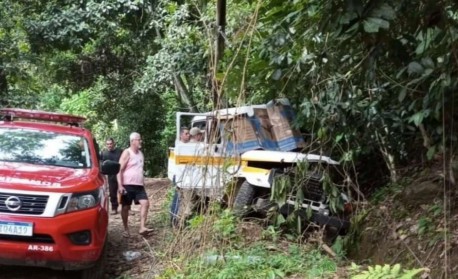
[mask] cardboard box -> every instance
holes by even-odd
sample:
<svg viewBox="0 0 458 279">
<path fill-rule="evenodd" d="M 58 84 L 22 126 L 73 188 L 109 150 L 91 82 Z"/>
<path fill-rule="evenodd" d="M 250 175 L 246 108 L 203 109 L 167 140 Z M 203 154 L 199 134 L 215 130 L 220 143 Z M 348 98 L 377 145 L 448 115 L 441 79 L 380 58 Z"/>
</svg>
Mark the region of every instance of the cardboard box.
<svg viewBox="0 0 458 279">
<path fill-rule="evenodd" d="M 225 135 L 227 141 L 226 152 L 229 154 L 240 154 L 250 150 L 263 149 L 268 150 L 291 151 L 305 147 L 305 142 L 300 132 L 292 128 L 292 123 L 295 117 L 294 111 L 286 99 L 281 99 L 274 102 L 270 102 L 264 107 L 259 107 L 253 108 L 253 112 L 249 117 L 247 113 L 233 116 L 226 119 L 223 125 L 225 130 L 223 134 Z"/>
<path fill-rule="evenodd" d="M 260 144 L 264 149 L 269 150 L 278 150 L 278 146 L 274 135 L 271 122 L 268 114 L 267 109 L 256 108 L 252 111 L 254 111 L 254 116 L 250 118 L 250 122 L 251 121 L 256 131 Z"/>
<path fill-rule="evenodd" d="M 305 142 L 300 132 L 292 127 L 292 122 L 294 121 L 295 117 L 294 111 L 289 103 L 286 99 L 280 99 L 278 100 L 269 102 L 267 105 L 267 111 L 272 127 L 272 133 L 278 146 L 278 150 L 286 151 L 290 151 L 296 149 L 305 148 Z"/>
<path fill-rule="evenodd" d="M 261 149 L 262 147 L 258 139 L 257 131 L 250 120 L 246 115 L 235 116 L 233 119 L 228 119 L 224 126 L 225 131 L 225 135 L 227 138 L 227 144 L 226 151 L 230 154 L 240 154 L 250 150 Z"/>
</svg>

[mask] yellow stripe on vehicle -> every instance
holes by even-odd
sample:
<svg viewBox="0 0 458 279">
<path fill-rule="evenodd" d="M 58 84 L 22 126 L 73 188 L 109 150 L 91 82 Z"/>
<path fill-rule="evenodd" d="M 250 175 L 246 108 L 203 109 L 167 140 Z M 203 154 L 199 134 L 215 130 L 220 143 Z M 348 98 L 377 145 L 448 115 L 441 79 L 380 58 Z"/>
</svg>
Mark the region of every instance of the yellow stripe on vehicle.
<svg viewBox="0 0 458 279">
<path fill-rule="evenodd" d="M 232 158 L 218 157 L 200 156 L 184 155 L 176 155 L 171 153 L 169 156 L 169 160 L 171 160 L 175 161 L 175 164 L 180 165 L 184 164 L 205 165 L 236 165 L 240 164 L 242 165 L 246 165 L 246 162 L 244 162 L 240 163 L 240 161 L 236 159 Z"/>
<path fill-rule="evenodd" d="M 251 167 L 246 166 L 242 168 L 242 172 L 249 173 L 265 174 L 265 175 L 269 174 L 270 170 L 266 169 Z"/>
</svg>

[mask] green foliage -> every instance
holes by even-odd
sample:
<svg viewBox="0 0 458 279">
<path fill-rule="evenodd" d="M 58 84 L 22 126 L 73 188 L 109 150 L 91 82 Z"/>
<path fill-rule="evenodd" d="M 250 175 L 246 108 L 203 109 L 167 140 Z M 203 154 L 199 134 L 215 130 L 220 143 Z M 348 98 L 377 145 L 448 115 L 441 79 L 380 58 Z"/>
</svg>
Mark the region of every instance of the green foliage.
<svg viewBox="0 0 458 279">
<path fill-rule="evenodd" d="M 292 182 L 292 180 L 289 174 L 278 174 L 273 181 L 271 191 L 271 200 L 277 203 L 279 207 L 283 206 L 286 202 L 288 197 L 288 194 L 291 194 L 294 189 L 292 188 L 295 186 Z"/>
<path fill-rule="evenodd" d="M 103 91 L 106 87 L 105 83 L 102 79 L 93 87 L 73 95 L 69 98 L 64 98 L 60 105 L 60 109 L 68 113 L 83 116 L 87 118 L 87 123 L 89 128 L 93 128 L 94 125 L 96 125 L 99 119 L 98 119 L 95 108 L 103 101 L 102 95 Z"/>
<path fill-rule="evenodd" d="M 147 175 L 164 174 L 167 152 L 175 139 L 175 111 L 206 111 L 212 108 L 211 83 L 213 78 L 220 82 L 223 106 L 233 106 L 242 103 L 262 103 L 275 97 L 288 97 L 297 110 L 296 127 L 307 132 L 308 152 L 324 154 L 339 159 L 345 170 L 354 169 L 356 184 L 374 187 L 384 179 L 388 170 L 396 172 L 400 166 L 433 158 L 455 144 L 457 139 L 451 131 L 456 131 L 458 79 L 456 47 L 458 36 L 457 1 L 329 1 L 307 0 L 227 1 L 227 22 L 224 34 L 225 47 L 223 56 L 215 68 L 215 2 L 195 0 L 173 1 L 116 0 L 100 1 L 17 1 L 5 0 L 0 2 L 0 106 L 12 106 L 70 112 L 88 117 L 88 127 L 94 130 L 99 141 L 111 135 L 125 149 L 129 133 L 136 131 L 143 135 Z M 274 184 L 272 200 L 284 205 L 289 194 L 297 194 L 296 209 L 304 196 L 296 182 L 307 179 L 309 168 L 300 166 L 292 179 L 287 175 L 279 175 Z M 338 188 L 325 173 L 322 180 L 332 211 L 339 211 L 342 206 Z M 229 214 L 221 213 L 222 219 L 213 227 L 225 241 L 234 238 L 234 222 Z M 428 213 L 433 216 L 419 220 L 419 234 L 427 234 L 435 229 L 428 219 L 442 215 L 444 209 L 434 204 Z M 400 181 L 375 195 L 376 202 L 400 190 Z M 293 213 L 286 221 L 281 215 L 272 216 L 277 226 L 291 220 L 299 228 L 301 224 Z M 267 229 L 264 236 L 276 239 L 276 226 Z M 354 216 L 354 224 L 364 221 L 366 211 Z M 196 217 L 194 226 L 201 226 L 205 221 Z"/>
<path fill-rule="evenodd" d="M 421 217 L 418 221 L 418 234 L 421 235 L 419 236 L 424 235 L 431 231 L 434 227 L 434 225 L 430 217 Z"/>
<path fill-rule="evenodd" d="M 365 224 L 367 224 L 368 218 L 372 210 L 362 209 L 357 212 L 352 216 L 350 220 L 351 224 L 349 232 L 345 236 L 341 238 L 339 236 L 338 241 L 339 241 L 337 245 L 342 245 L 342 255 L 347 251 L 358 251 L 359 247 L 360 239 L 365 228 Z"/>
<path fill-rule="evenodd" d="M 214 68 L 215 2 L 193 0 L 179 1 L 150 1 L 122 0 L 72 2 L 68 1 L 30 1 L 26 3 L 8 0 L 0 2 L 0 105 L 58 110 L 60 103 L 84 92 L 97 92 L 97 104 L 89 107 L 92 121 L 101 123 L 96 127 L 98 138 L 114 136 L 125 145 L 128 134 L 134 130 L 144 135 L 148 173 L 152 175 L 164 172 L 167 148 L 172 145 L 175 132 L 173 114 L 176 110 L 207 111 L 215 105 L 211 103 L 211 82 L 214 77 L 221 85 L 223 106 L 232 106 L 239 103 L 261 103 L 278 96 L 288 97 L 297 109 L 297 127 L 308 132 L 311 151 L 329 154 L 341 161 L 347 169 L 355 161 L 360 180 L 371 179 L 372 169 L 381 169 L 380 176 L 386 175 L 382 167 L 396 171 L 397 167 L 420 157 L 432 159 L 456 141 L 456 136 L 445 132 L 457 130 L 451 119 L 456 119 L 456 89 L 458 85 L 456 56 L 453 51 L 458 39 L 457 4 L 453 1 L 386 2 L 301 0 L 295 1 L 229 1 L 224 38 L 225 42 L 224 55 Z M 341 205 L 332 203 L 332 208 L 337 209 Z M 100 89 L 101 79 L 105 87 Z"/>
<path fill-rule="evenodd" d="M 207 213 L 203 214 L 194 214 L 187 222 L 187 228 L 192 231 L 206 230 L 210 229 L 211 234 L 216 241 L 225 243 L 231 241 L 235 241 L 239 240 L 239 236 L 236 230 L 240 219 L 234 216 L 231 210 L 227 209 L 222 210 L 215 202 L 211 207 Z"/>
<path fill-rule="evenodd" d="M 270 241 L 276 242 L 278 241 L 280 237 L 282 232 L 276 228 L 278 227 L 276 226 L 270 225 L 262 231 L 262 238 L 265 239 L 272 240 Z"/>
<path fill-rule="evenodd" d="M 401 193 L 406 184 L 407 183 L 401 182 L 397 183 L 391 183 L 377 190 L 372 196 L 372 203 L 373 201 L 376 205 L 377 204 L 395 196 L 400 193 Z"/>
<path fill-rule="evenodd" d="M 443 204 L 437 203 L 433 205 L 432 205 L 430 209 L 428 210 L 432 213 L 433 217 L 438 217 L 442 215 L 444 211 L 443 208 Z"/>
<path fill-rule="evenodd" d="M 449 59 L 449 50 L 456 38 L 456 13 L 450 11 L 457 5 L 451 1 L 442 2 L 422 1 L 418 3 L 403 3 L 391 1 L 379 3 L 346 1 L 328 3 L 320 1 L 293 1 L 279 7 L 277 1 L 269 1 L 264 4 L 259 33 L 264 36 L 257 52 L 270 64 L 264 71 L 274 73 L 271 78 L 283 88 L 282 93 L 298 104 L 298 124 L 311 133 L 311 141 L 326 145 L 336 156 L 350 155 L 351 159 L 360 161 L 368 154 L 381 154 L 390 168 L 422 154 L 440 152 L 442 134 L 440 111 L 446 110 L 448 115 L 453 114 L 452 106 L 457 103 L 452 90 L 458 85 L 449 78 L 455 74 L 451 68 L 456 68 Z M 423 19 L 423 14 L 441 13 L 440 23 L 429 27 Z M 411 143 L 423 140 L 432 145 L 422 153 L 418 153 L 416 148 L 424 148 Z M 441 98 L 450 101 L 450 105 L 444 107 Z M 426 133 L 421 133 L 417 128 L 426 129 Z M 361 168 L 374 168 L 367 164 Z M 419 13 L 410 13 L 413 9 Z"/>
<path fill-rule="evenodd" d="M 276 173 L 273 182 L 270 199 L 278 205 L 278 207 L 282 207 L 290 197 L 295 197 L 295 210 L 288 218 L 290 222 L 296 225 L 296 229 L 300 232 L 301 222 L 297 219 L 298 215 L 296 213 L 300 210 L 305 210 L 301 207 L 305 198 L 304 193 L 308 184 L 310 179 L 319 179 L 325 193 L 329 207 L 332 213 L 342 212 L 343 208 L 343 200 L 341 195 L 341 191 L 336 184 L 332 181 L 329 173 L 329 169 L 325 168 L 321 165 L 315 164 L 310 164 L 305 161 L 303 162 L 299 162 L 294 168 L 287 172 L 283 173 Z M 284 219 L 281 214 L 273 214 L 272 218 L 276 227 L 288 221 Z M 312 212 L 310 207 L 306 210 L 306 215 L 310 220 Z"/>
<path fill-rule="evenodd" d="M 215 233 L 218 238 L 220 238 L 224 240 L 228 240 L 233 239 L 238 237 L 236 232 L 236 228 L 239 220 L 236 216 L 234 216 L 232 211 L 228 209 L 225 209 L 221 214 L 218 219 L 214 222 L 213 227 Z"/>
<path fill-rule="evenodd" d="M 263 238 L 271 239 L 273 242 L 277 241 L 281 233 L 278 229 L 287 227 L 294 230 L 296 235 L 303 235 L 305 226 L 311 219 L 313 213 L 310 206 L 306 209 L 302 208 L 305 197 L 304 193 L 307 189 L 308 182 L 312 176 L 318 176 L 322 185 L 331 213 L 339 215 L 343 213 L 343 200 L 340 189 L 331 180 L 328 170 L 319 165 L 311 164 L 304 162 L 299 164 L 289 173 L 276 174 L 273 184 L 271 195 L 271 200 L 275 202 L 279 207 L 283 206 L 288 198 L 295 197 L 294 204 L 294 210 L 288 214 L 287 219 L 277 211 L 272 211 L 268 213 L 272 225 L 268 226 L 263 232 Z M 335 250 L 339 258 L 343 258 L 346 252 L 350 247 L 351 243 L 356 242 L 359 236 L 358 227 L 361 223 L 356 222 L 352 222 L 351 231 L 347 237 L 337 239 Z M 306 217 L 304 220 L 304 212 Z"/>
<path fill-rule="evenodd" d="M 339 235 L 334 241 L 331 248 L 335 253 L 338 259 L 343 259 L 346 255 L 347 253 L 345 245 L 347 244 L 345 239 L 344 237 Z"/>
<path fill-rule="evenodd" d="M 201 228 L 205 223 L 205 216 L 200 214 L 193 216 L 192 218 L 187 221 L 187 224 L 191 230 L 195 230 Z"/>
<path fill-rule="evenodd" d="M 430 243 L 434 243 L 442 239 L 442 233 L 440 229 L 437 228 L 441 225 L 436 221 L 441 219 L 443 212 L 443 203 L 439 200 L 434 200 L 434 203 L 431 204 L 424 208 L 424 213 L 418 218 L 417 223 L 417 232 L 420 238 L 425 236 L 430 239 Z"/>
<path fill-rule="evenodd" d="M 198 256 L 189 260 L 185 268 L 181 271 L 174 269 L 168 269 L 158 278 L 228 278 L 285 278 L 289 276 L 301 276 L 307 278 L 329 278 L 336 270 L 335 263 L 327 257 L 322 255 L 317 250 L 306 251 L 301 247 L 295 245 L 291 245 L 283 253 L 273 252 L 266 249 L 262 243 L 242 250 L 222 254 L 216 253 L 208 253 L 201 257 Z"/>
<path fill-rule="evenodd" d="M 398 279 L 407 279 L 420 278 L 416 275 L 418 275 L 429 270 L 426 268 L 421 268 L 409 270 L 405 269 L 401 270 L 401 264 L 396 264 L 393 266 L 386 264 L 382 267 L 381 265 L 369 266 L 367 270 L 360 272 L 361 267 L 356 265 L 352 262 L 352 268 L 357 274 L 352 276 L 351 279 L 364 279 L 375 278 Z"/>
</svg>

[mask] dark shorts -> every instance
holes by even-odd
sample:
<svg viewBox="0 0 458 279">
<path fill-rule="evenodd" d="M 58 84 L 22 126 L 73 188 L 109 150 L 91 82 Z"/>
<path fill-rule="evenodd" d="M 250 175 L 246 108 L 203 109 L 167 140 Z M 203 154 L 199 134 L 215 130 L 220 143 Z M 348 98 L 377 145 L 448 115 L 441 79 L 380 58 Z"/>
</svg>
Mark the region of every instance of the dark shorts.
<svg viewBox="0 0 458 279">
<path fill-rule="evenodd" d="M 121 198 L 121 204 L 124 205 L 128 206 L 132 205 L 133 200 L 135 204 L 139 204 L 140 199 L 141 200 L 147 200 L 148 198 L 144 187 L 143 186 L 131 185 L 124 185 L 125 190 L 126 188 L 126 192 Z"/>
</svg>

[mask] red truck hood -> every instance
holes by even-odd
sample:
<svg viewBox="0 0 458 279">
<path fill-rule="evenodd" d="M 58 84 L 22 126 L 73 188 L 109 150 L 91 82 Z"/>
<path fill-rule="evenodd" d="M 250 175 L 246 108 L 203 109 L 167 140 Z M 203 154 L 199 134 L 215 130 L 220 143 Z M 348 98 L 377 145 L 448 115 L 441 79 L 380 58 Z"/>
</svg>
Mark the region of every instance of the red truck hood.
<svg viewBox="0 0 458 279">
<path fill-rule="evenodd" d="M 17 163 L 0 162 L 0 188 L 8 188 L 20 190 L 47 191 L 70 191 L 74 188 L 78 189 L 78 191 L 85 190 L 90 190 L 101 185 L 103 182 L 102 178 L 98 175 L 98 171 L 93 169 L 76 169 L 61 167 L 40 165 Z"/>
</svg>

